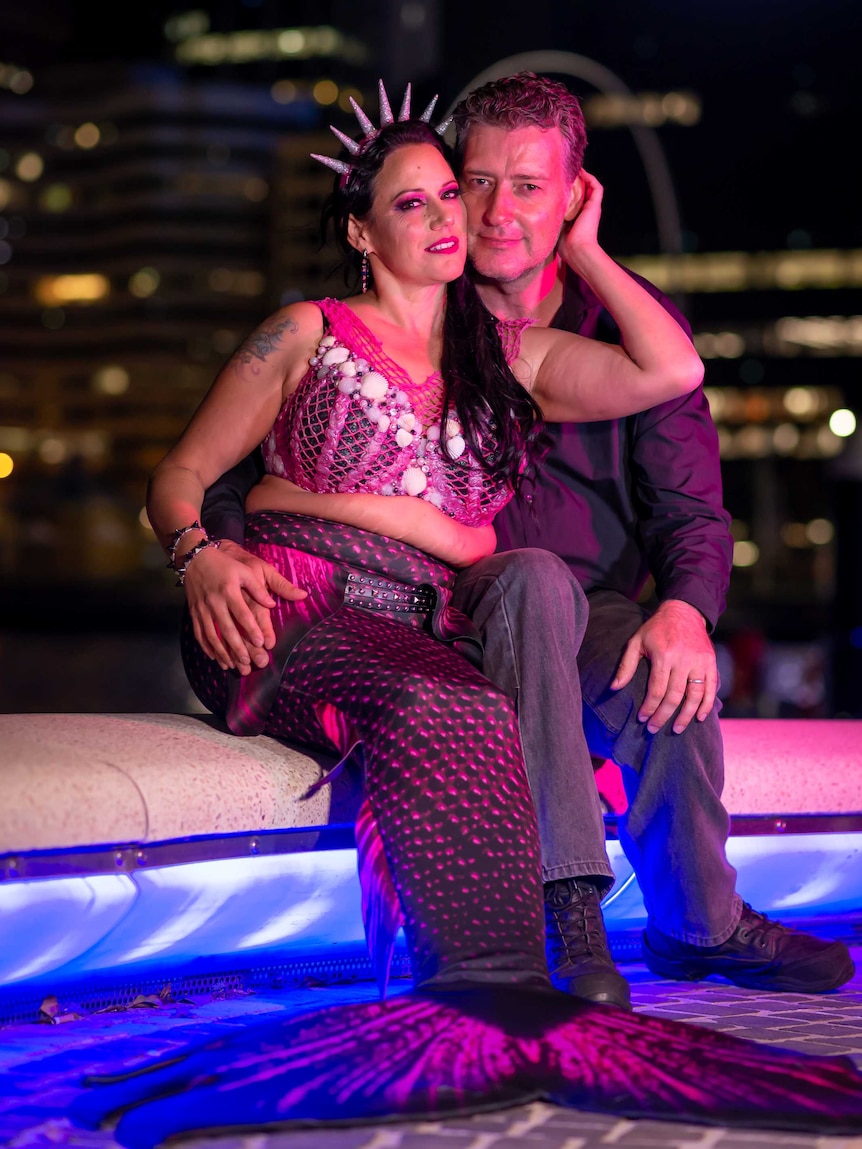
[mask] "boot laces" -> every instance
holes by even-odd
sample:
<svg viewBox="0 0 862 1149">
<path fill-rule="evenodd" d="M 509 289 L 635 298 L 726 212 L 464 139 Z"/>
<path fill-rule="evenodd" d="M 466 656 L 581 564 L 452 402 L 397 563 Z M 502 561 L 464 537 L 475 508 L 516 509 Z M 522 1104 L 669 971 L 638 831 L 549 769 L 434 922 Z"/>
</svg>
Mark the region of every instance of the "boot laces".
<svg viewBox="0 0 862 1149">
<path fill-rule="evenodd" d="M 601 910 L 598 890 L 589 882 L 580 882 L 575 879 L 558 879 L 554 884 L 554 889 L 545 901 L 556 927 L 557 940 L 561 943 L 566 957 L 570 960 L 587 956 L 609 959 L 608 944 Z"/>
<path fill-rule="evenodd" d="M 743 910 L 738 927 L 739 937 L 743 940 L 753 937 L 761 946 L 767 945 L 767 939 L 770 934 L 785 934 L 788 929 L 779 922 L 771 919 L 765 913 L 755 910 L 749 903 L 743 902 Z"/>
</svg>

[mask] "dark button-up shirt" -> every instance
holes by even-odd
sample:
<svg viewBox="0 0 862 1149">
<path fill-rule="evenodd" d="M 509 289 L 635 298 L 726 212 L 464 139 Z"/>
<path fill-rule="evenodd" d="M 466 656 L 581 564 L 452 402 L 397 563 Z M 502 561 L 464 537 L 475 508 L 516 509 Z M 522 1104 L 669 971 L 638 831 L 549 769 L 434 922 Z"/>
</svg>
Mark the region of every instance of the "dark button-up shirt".
<svg viewBox="0 0 862 1149">
<path fill-rule="evenodd" d="M 701 387 L 693 393 L 627 418 L 594 423 L 546 425 L 554 442 L 540 469 L 530 503 L 515 498 L 495 519 L 499 550 L 528 546 L 545 548 L 561 555 L 585 589 L 612 588 L 635 600 L 652 574 L 658 600 L 681 599 L 700 610 L 712 630 L 723 610 L 733 557 L 728 515 L 723 508 L 717 434 Z M 562 305 L 550 326 L 615 343 L 621 340 L 616 325 L 584 282 L 569 272 Z M 688 325 L 674 305 L 651 284 L 635 277 L 689 332 Z"/>
</svg>

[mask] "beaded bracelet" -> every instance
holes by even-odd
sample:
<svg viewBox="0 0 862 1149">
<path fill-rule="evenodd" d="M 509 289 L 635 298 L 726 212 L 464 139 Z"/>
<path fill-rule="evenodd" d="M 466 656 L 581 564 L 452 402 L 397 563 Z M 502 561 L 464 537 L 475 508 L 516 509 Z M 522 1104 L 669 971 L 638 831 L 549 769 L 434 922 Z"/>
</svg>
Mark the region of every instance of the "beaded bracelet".
<svg viewBox="0 0 862 1149">
<path fill-rule="evenodd" d="M 178 576 L 176 586 L 181 587 L 184 585 L 185 576 L 189 565 L 194 558 L 204 549 L 211 547 L 217 549 L 221 546 L 221 540 L 216 539 L 205 538 L 189 549 L 189 550 L 183 557 L 180 566 L 173 567 Z"/>
</svg>

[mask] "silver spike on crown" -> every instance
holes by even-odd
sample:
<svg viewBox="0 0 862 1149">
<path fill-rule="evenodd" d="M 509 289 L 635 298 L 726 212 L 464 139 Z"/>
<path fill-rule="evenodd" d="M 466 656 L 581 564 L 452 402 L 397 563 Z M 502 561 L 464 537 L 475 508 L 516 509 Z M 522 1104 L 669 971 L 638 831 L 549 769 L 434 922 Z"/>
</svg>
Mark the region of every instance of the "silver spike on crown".
<svg viewBox="0 0 862 1149">
<path fill-rule="evenodd" d="M 372 122 L 352 96 L 348 99 L 354 112 L 356 118 L 364 134 L 365 138 L 364 142 L 373 138 L 378 134 L 379 129 L 375 128 Z"/>
<path fill-rule="evenodd" d="M 382 79 L 379 79 L 378 84 L 379 106 L 380 126 L 382 127 L 394 122 L 394 119 L 386 90 Z"/>
<path fill-rule="evenodd" d="M 398 118 L 399 123 L 410 119 L 411 105 L 411 96 L 412 92 L 411 83 L 407 82 Z"/>
<path fill-rule="evenodd" d="M 378 83 L 380 128 L 376 128 L 354 98 L 350 96 L 350 103 L 363 134 L 362 140 L 356 141 L 331 124 L 330 129 L 347 151 L 352 155 L 358 155 L 379 133 L 380 129 L 394 122 L 394 118 L 385 86 L 381 78 Z M 343 183 L 354 169 L 354 165 L 348 161 L 311 153 L 311 157 L 340 175 Z M 398 116 L 398 123 L 411 119 L 411 84 L 407 83 Z M 428 125 L 439 97 L 436 94 L 418 118 Z M 436 126 L 433 130 L 442 137 L 451 123 L 451 117 Z"/>
<path fill-rule="evenodd" d="M 310 156 L 344 177 L 348 177 L 353 169 L 353 165 L 345 161 L 315 153 L 310 153 Z"/>
<path fill-rule="evenodd" d="M 425 109 L 418 118 L 428 124 L 430 124 L 430 119 L 436 105 L 439 96 L 435 94 Z"/>
<path fill-rule="evenodd" d="M 357 142 L 334 126 L 330 124 L 330 130 L 342 144 L 349 153 L 353 155 L 357 154 L 360 150 L 361 144 Z"/>
</svg>

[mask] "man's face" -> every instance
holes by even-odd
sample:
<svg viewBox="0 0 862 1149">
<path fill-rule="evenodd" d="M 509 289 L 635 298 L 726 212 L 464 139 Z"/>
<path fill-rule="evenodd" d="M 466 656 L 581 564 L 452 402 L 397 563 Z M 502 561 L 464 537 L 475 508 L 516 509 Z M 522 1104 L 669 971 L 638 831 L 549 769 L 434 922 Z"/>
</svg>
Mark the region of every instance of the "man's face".
<svg viewBox="0 0 862 1149">
<path fill-rule="evenodd" d="M 473 127 L 467 136 L 460 181 L 467 210 L 468 256 L 477 274 L 484 278 L 504 283 L 529 282 L 554 256 L 558 238 L 565 221 L 573 219 L 581 202 L 581 180 L 570 181 L 566 173 L 566 144 L 558 129 L 530 126 L 514 129 L 482 125 Z"/>
</svg>

